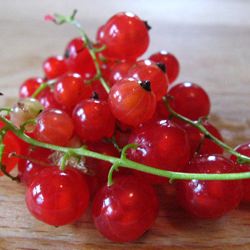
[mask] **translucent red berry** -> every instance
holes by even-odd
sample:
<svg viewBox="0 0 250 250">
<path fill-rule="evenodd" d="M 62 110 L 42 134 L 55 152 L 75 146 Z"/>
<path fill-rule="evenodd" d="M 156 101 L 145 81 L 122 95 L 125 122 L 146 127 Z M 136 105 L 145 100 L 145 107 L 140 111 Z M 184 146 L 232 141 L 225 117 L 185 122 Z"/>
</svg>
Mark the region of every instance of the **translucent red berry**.
<svg viewBox="0 0 250 250">
<path fill-rule="evenodd" d="M 27 79 L 24 83 L 23 82 L 19 89 L 19 96 L 20 98 L 24 98 L 31 97 L 32 95 L 39 87 L 44 81 L 42 78 L 36 77 L 37 78 L 33 77 L 35 78 L 31 78 Z"/>
<path fill-rule="evenodd" d="M 96 72 L 95 66 L 92 58 L 82 39 L 83 38 L 76 38 L 69 42 L 69 43 L 66 48 L 65 55 L 67 64 L 70 72 L 80 74 L 83 78 L 85 80 L 91 79 L 95 76 Z"/>
<path fill-rule="evenodd" d="M 45 74 L 48 79 L 51 79 L 56 78 L 66 73 L 68 69 L 67 65 L 65 61 L 64 57 L 60 56 L 54 56 L 47 58 L 43 64 L 43 69 Z"/>
<path fill-rule="evenodd" d="M 52 166 L 41 171 L 34 179 L 28 188 L 26 194 L 26 203 L 31 214 L 39 220 L 45 223 L 56 226 L 60 226 L 72 223 L 79 219 L 84 214 L 89 202 L 89 190 L 85 179 L 81 172 L 72 168 L 68 168 L 64 171 L 60 171 L 58 167 Z"/>
<path fill-rule="evenodd" d="M 250 202 L 250 179 L 244 179 L 243 181 L 242 179 L 243 195 L 241 202 L 248 203 Z M 242 164 L 237 161 L 237 157 L 235 155 L 231 155 L 231 160 L 233 160 L 236 165 L 237 169 L 237 172 L 249 172 L 250 170 L 250 164 L 245 163 L 244 165 L 242 162 Z M 250 157 L 250 142 L 246 142 L 246 143 L 241 144 L 236 147 L 235 150 L 239 153 L 244 155 Z"/>
<path fill-rule="evenodd" d="M 157 122 L 153 121 L 149 122 L 140 128 L 133 131 L 129 138 L 129 143 L 138 145 L 137 149 L 132 149 L 128 151 L 128 158 L 134 161 L 160 169 L 168 170 L 177 172 L 182 171 L 187 164 L 189 160 L 190 154 L 190 148 L 186 132 L 181 128 L 173 123 L 169 120 L 161 120 Z M 161 184 L 167 182 L 166 178 L 156 176 L 148 174 L 138 171 L 134 171 L 135 174 L 143 177 L 151 183 L 156 184 Z"/>
<path fill-rule="evenodd" d="M 151 55 L 149 58 L 151 60 L 157 63 L 162 63 L 165 65 L 166 71 L 168 78 L 170 84 L 174 82 L 177 78 L 179 74 L 180 68 L 178 60 L 174 55 L 170 53 L 163 50 L 161 51 Z"/>
<path fill-rule="evenodd" d="M 152 90 L 154 92 L 157 101 L 161 100 L 162 97 L 167 94 L 168 84 L 168 80 L 164 72 L 164 69 L 160 68 L 156 63 L 152 61 L 147 59 L 148 60 L 142 60 L 135 63 L 133 67 L 129 69 L 127 76 L 135 78 L 135 79 L 143 81 L 148 80 L 150 81 Z"/>
<path fill-rule="evenodd" d="M 34 133 L 34 137 L 38 140 L 46 143 L 58 145 L 63 146 L 67 144 L 71 138 L 73 134 L 74 128 L 73 122 L 71 118 L 68 114 L 63 111 L 55 109 L 49 109 L 44 111 L 37 117 L 36 122 Z"/>
<path fill-rule="evenodd" d="M 122 60 L 133 60 L 139 57 L 145 52 L 148 47 L 149 43 L 149 36 L 148 29 L 143 20 L 134 14 L 129 12 L 120 12 L 110 18 L 104 26 L 98 31 L 97 38 L 97 42 L 101 44 L 106 46 L 106 49 L 102 52 L 105 57 L 110 58 Z"/>
<path fill-rule="evenodd" d="M 193 156 L 195 152 L 199 153 L 200 154 L 222 154 L 224 150 L 223 149 L 223 148 L 218 145 L 210 139 L 205 136 L 200 130 L 189 124 L 186 124 L 182 126 L 187 132 L 191 149 L 191 156 Z M 222 141 L 223 141 L 223 139 L 219 131 L 216 127 L 206 120 L 207 121 L 203 121 L 203 125 L 208 131 L 209 132 L 218 139 Z"/>
<path fill-rule="evenodd" d="M 149 81 L 140 82 L 135 79 L 131 78 L 124 78 L 116 84 L 112 86 L 109 95 L 109 102 L 112 112 L 116 118 L 124 124 L 132 126 L 136 126 L 150 119 L 153 115 L 155 111 L 156 104 L 156 100 L 155 95 L 151 90 L 150 83 Z"/>
<path fill-rule="evenodd" d="M 21 152 L 21 146 L 18 140 L 14 134 L 11 133 L 13 132 L 8 131 L 5 135 L 3 141 L 4 148 L 2 156 L 1 163 L 5 168 L 6 172 L 8 172 L 8 173 L 18 164 L 19 160 L 19 158 L 15 155 L 19 155 Z M 3 174 L 1 170 L 0 171 L 0 176 L 4 175 Z M 1 128 L 2 126 L 2 124 L 0 124 Z"/>
<path fill-rule="evenodd" d="M 114 132 L 115 124 L 115 119 L 110 110 L 108 103 L 105 101 L 90 99 L 88 100 L 84 100 L 77 104 L 73 112 L 72 116 L 75 128 L 75 131 L 78 135 L 83 141 L 97 141 L 103 138 L 107 138 L 112 136 Z"/>
<path fill-rule="evenodd" d="M 136 240 L 144 234 L 152 225 L 157 217 L 159 205 L 158 203 L 158 199 L 154 190 L 151 186 L 145 183 L 141 180 L 131 176 L 129 177 L 122 177 L 115 179 L 115 183 L 111 187 L 104 186 L 97 194 L 94 200 L 93 205 L 92 213 L 95 225 L 99 232 L 105 237 L 115 242 L 127 242 Z"/>
<path fill-rule="evenodd" d="M 69 73 L 61 77 L 56 83 L 54 87 L 54 97 L 57 102 L 68 110 L 69 110 L 73 109 L 76 104 L 82 100 L 90 98 L 92 94 L 92 89 L 90 85 L 85 84 L 82 78 L 79 74 L 73 74 Z"/>
<path fill-rule="evenodd" d="M 109 85 L 112 86 L 117 82 L 126 77 L 130 68 L 131 68 L 133 64 L 134 66 L 134 62 L 126 61 L 118 63 L 112 67 L 110 75 L 108 81 Z"/>
<path fill-rule="evenodd" d="M 192 215 L 199 218 L 208 219 L 213 219 L 218 218 L 224 215 L 233 209 L 237 207 L 241 199 L 242 195 L 241 181 L 235 181 L 237 180 L 229 181 L 212 181 L 192 180 L 187 181 L 176 181 L 177 189 L 177 197 L 180 204 Z M 205 173 L 209 174 L 214 173 L 229 173 L 236 172 L 236 169 L 234 165 L 231 161 L 220 155 L 205 155 L 201 156 L 198 156 L 191 161 L 190 165 L 187 166 L 185 170 L 189 173 Z"/>
<path fill-rule="evenodd" d="M 187 117 L 193 120 L 197 120 L 201 117 L 205 117 L 209 114 L 210 110 L 210 100 L 208 95 L 203 88 L 196 84 L 188 82 L 184 82 L 176 85 L 171 88 L 168 94 L 170 98 L 169 102 L 171 107 L 172 108 L 178 113 Z"/>
</svg>

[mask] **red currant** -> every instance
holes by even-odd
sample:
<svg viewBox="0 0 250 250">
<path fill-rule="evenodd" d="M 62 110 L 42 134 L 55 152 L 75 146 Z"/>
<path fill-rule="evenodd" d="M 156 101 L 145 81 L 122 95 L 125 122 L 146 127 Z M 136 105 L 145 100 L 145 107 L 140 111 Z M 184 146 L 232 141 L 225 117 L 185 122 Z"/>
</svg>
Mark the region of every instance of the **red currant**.
<svg viewBox="0 0 250 250">
<path fill-rule="evenodd" d="M 85 179 L 81 172 L 72 168 L 68 168 L 64 171 L 61 171 L 56 167 L 51 166 L 42 170 L 34 179 L 28 188 L 26 194 L 26 203 L 31 214 L 39 220 L 51 225 L 60 226 L 72 223 L 79 219 L 83 214 L 88 206 L 89 200 L 89 190 Z"/>
<path fill-rule="evenodd" d="M 179 74 L 180 68 L 178 60 L 174 55 L 170 53 L 163 50 L 161 51 L 151 55 L 149 58 L 151 60 L 157 63 L 162 63 L 165 65 L 166 71 L 168 78 L 170 84 L 174 82 L 177 78 Z"/>
<path fill-rule="evenodd" d="M 90 85 L 85 84 L 83 80 L 79 74 L 71 74 L 71 73 L 61 77 L 55 85 L 54 90 L 54 97 L 57 102 L 68 110 L 72 110 L 75 105 L 82 100 L 90 98 L 92 93 L 92 89 Z"/>
<path fill-rule="evenodd" d="M 103 138 L 107 137 L 107 138 L 112 136 L 114 132 L 115 124 L 115 119 L 112 114 L 109 107 L 108 103 L 105 101 L 90 99 L 88 100 L 84 100 L 77 104 L 73 112 L 72 116 L 76 132 L 80 138 L 84 141 L 97 141 Z"/>
<path fill-rule="evenodd" d="M 146 232 L 152 225 L 157 217 L 159 205 L 158 203 L 158 199 L 154 190 L 151 186 L 138 179 L 133 176 L 121 177 L 116 179 L 113 185 L 109 187 L 105 186 L 98 192 L 94 200 L 92 213 L 95 225 L 99 232 L 108 239 L 117 242 L 127 242 L 136 240 Z"/>
<path fill-rule="evenodd" d="M 35 176 L 39 175 L 40 171 L 52 164 L 52 162 L 49 158 L 49 157 L 52 153 L 52 151 L 50 150 L 38 147 L 30 147 L 29 152 L 27 152 L 27 156 L 26 154 L 27 160 L 19 161 L 18 168 L 18 175 L 20 179 L 25 185 L 29 186 L 35 177 Z"/>
<path fill-rule="evenodd" d="M 54 93 L 52 89 L 49 87 L 48 87 L 42 91 L 38 96 L 37 98 L 41 104 L 46 108 L 44 109 L 61 109 L 61 107 L 56 101 L 54 97 Z"/>
<path fill-rule="evenodd" d="M 210 139 L 208 138 L 196 128 L 189 124 L 185 124 L 183 127 L 187 132 L 191 149 L 191 156 L 193 156 L 195 152 L 199 153 L 200 154 L 222 154 L 224 150 Z M 214 136 L 220 140 L 223 141 L 223 139 L 220 133 L 217 129 L 217 128 L 207 121 L 203 121 L 203 126 Z"/>
<path fill-rule="evenodd" d="M 105 57 L 110 58 L 122 60 L 133 60 L 139 57 L 145 52 L 148 47 L 149 43 L 149 38 L 148 29 L 144 22 L 137 16 L 132 13 L 128 12 L 120 12 L 110 18 L 104 26 L 98 31 L 97 38 L 98 43 L 106 46 L 106 49 L 102 52 Z"/>
<path fill-rule="evenodd" d="M 152 91 L 155 93 L 156 99 L 157 101 L 161 100 L 164 95 L 166 95 L 168 87 L 168 80 L 163 70 L 155 63 L 154 62 L 147 59 L 148 60 L 143 60 L 139 61 L 131 68 L 130 69 L 127 75 L 128 77 L 132 77 L 138 80 L 145 81 L 145 80 L 149 80 L 151 84 Z"/>
<path fill-rule="evenodd" d="M 8 173 L 18 164 L 19 158 L 18 158 L 12 154 L 14 153 L 18 155 L 21 153 L 21 147 L 18 140 L 17 139 L 9 130 L 5 135 L 3 141 L 4 148 L 2 156 L 1 163 L 6 169 L 5 169 Z M 4 175 L 3 174 L 1 170 L 0 171 L 0 176 Z"/>
<path fill-rule="evenodd" d="M 23 82 L 19 89 L 19 96 L 20 98 L 24 98 L 31 97 L 32 95 L 39 87 L 44 81 L 42 78 L 37 77 L 35 78 L 31 78 L 27 79 L 24 83 Z"/>
<path fill-rule="evenodd" d="M 122 62 L 121 62 L 113 66 L 111 70 L 110 76 L 108 80 L 109 85 L 112 86 L 118 81 L 123 79 L 123 78 L 127 76 L 129 70 L 134 64 L 134 62 L 126 61 Z"/>
<path fill-rule="evenodd" d="M 67 45 L 65 55 L 68 66 L 70 72 L 80 74 L 83 78 L 85 80 L 91 79 L 95 76 L 96 72 L 96 69 L 92 58 L 82 39 L 83 38 L 75 38 Z"/>
<path fill-rule="evenodd" d="M 124 78 L 116 84 L 112 86 L 109 95 L 109 102 L 112 112 L 117 119 L 125 124 L 132 126 L 136 126 L 150 119 L 153 115 L 155 111 L 156 103 L 155 95 L 151 90 L 149 81 L 139 82 L 135 79 L 131 78 Z"/>
<path fill-rule="evenodd" d="M 140 128 L 133 131 L 129 139 L 129 143 L 137 144 L 139 146 L 135 149 L 128 150 L 128 158 L 134 161 L 147 165 L 160 169 L 168 170 L 173 171 L 181 171 L 185 166 L 188 162 L 190 155 L 190 148 L 186 132 L 181 128 L 173 123 L 169 120 L 162 120 L 157 122 L 153 121 L 149 122 Z M 137 171 L 135 171 L 135 174 L 145 177 L 148 182 L 155 184 L 159 184 L 166 183 L 168 179 L 152 175 Z"/>
<path fill-rule="evenodd" d="M 50 109 L 43 111 L 37 118 L 34 133 L 34 137 L 38 140 L 46 143 L 58 145 L 62 146 L 67 145 L 73 134 L 74 126 L 71 118 L 70 118 L 68 114 L 63 111 L 55 109 Z"/>
<path fill-rule="evenodd" d="M 237 207 L 240 201 L 242 196 L 242 192 L 241 181 L 210 181 L 192 180 L 187 181 L 177 181 L 177 196 L 178 200 L 183 207 L 192 215 L 199 218 L 208 219 L 213 219 L 218 218 L 222 216 L 233 209 Z M 222 156 L 218 155 L 202 155 L 194 158 L 190 164 L 190 165 L 186 167 L 186 172 L 201 173 L 218 173 L 231 173 L 236 171 L 234 164 L 229 160 Z"/>
<path fill-rule="evenodd" d="M 56 78 L 66 73 L 68 69 L 65 60 L 62 56 L 54 56 L 47 58 L 43 64 L 43 69 L 45 74 L 48 79 L 51 79 Z"/>
<path fill-rule="evenodd" d="M 204 89 L 199 86 L 199 85 L 192 83 L 188 82 L 184 82 L 176 85 L 171 88 L 168 94 L 170 97 L 170 105 L 176 112 L 189 118 L 193 120 L 197 120 L 201 117 L 204 117 L 208 115 L 210 110 L 210 101 L 208 96 Z"/>
<path fill-rule="evenodd" d="M 250 179 L 244 179 L 243 181 L 242 179 L 243 193 L 242 202 L 249 203 L 250 201 Z M 239 145 L 234 149 L 238 152 L 246 156 L 250 157 L 250 142 L 246 143 L 244 143 L 240 145 Z M 250 164 L 241 164 L 237 162 L 237 157 L 233 155 L 232 154 L 231 158 L 235 163 L 237 167 L 237 172 L 246 172 L 250 171 Z"/>
</svg>

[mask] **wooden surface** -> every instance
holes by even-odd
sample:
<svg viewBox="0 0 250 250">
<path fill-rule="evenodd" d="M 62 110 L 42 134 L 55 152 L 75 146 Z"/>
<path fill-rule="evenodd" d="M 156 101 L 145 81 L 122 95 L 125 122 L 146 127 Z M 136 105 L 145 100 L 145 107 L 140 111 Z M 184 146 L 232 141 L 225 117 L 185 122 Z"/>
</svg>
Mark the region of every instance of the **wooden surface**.
<svg viewBox="0 0 250 250">
<path fill-rule="evenodd" d="M 21 1 L 10 1 L 0 0 L 0 91 L 6 94 L 1 100 L 1 106 L 17 95 L 17 90 L 22 81 L 31 76 L 42 75 L 41 64 L 48 55 L 62 53 L 66 43 L 76 35 L 75 30 L 69 26 L 57 27 L 42 21 L 44 14 L 56 12 L 70 13 L 73 8 L 79 9 L 79 17 L 89 34 L 94 37 L 96 28 L 115 12 L 126 10 L 131 10 L 147 20 L 153 28 L 151 32 L 151 43 L 148 54 L 164 48 L 177 55 L 181 63 L 181 73 L 178 81 L 189 80 L 200 84 L 208 91 L 212 101 L 212 111 L 211 120 L 221 129 L 226 141 L 233 146 L 245 141 L 250 141 L 250 48 L 250 1 L 217 0 L 207 1 L 136 1 L 132 0 L 122 1 L 113 0 L 109 1 L 65 1 L 33 1 L 29 0 Z M 0 179 L 0 249 L 156 249 L 250 249 L 250 207 L 243 206 L 217 221 L 197 221 L 192 219 L 179 208 L 174 202 L 174 198 L 159 190 L 160 194 L 163 198 L 160 215 L 152 229 L 142 239 L 130 244 L 114 244 L 100 236 L 93 226 L 89 213 L 74 225 L 56 228 L 45 225 L 32 218 L 26 209 L 24 201 L 25 188 L 4 178 Z"/>
</svg>

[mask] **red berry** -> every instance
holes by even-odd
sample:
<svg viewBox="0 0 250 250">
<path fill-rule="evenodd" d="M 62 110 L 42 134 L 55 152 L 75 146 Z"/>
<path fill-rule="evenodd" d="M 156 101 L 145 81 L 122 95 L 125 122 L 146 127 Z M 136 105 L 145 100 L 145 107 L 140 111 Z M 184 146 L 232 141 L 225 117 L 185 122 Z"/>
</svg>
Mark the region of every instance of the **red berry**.
<svg viewBox="0 0 250 250">
<path fill-rule="evenodd" d="M 189 124 L 184 124 L 186 125 L 182 126 L 187 132 L 191 149 L 191 157 L 193 156 L 195 152 L 199 153 L 200 154 L 222 154 L 224 150 L 210 139 L 208 138 L 198 129 Z M 223 139 L 220 133 L 217 129 L 217 128 L 207 121 L 203 121 L 203 125 L 208 131 L 209 132 L 218 139 L 222 141 L 223 141 Z"/>
<path fill-rule="evenodd" d="M 120 12 L 110 18 L 104 26 L 98 31 L 97 38 L 98 43 L 106 46 L 106 49 L 102 52 L 105 57 L 114 59 L 125 60 L 133 60 L 139 57 L 145 52 L 148 47 L 149 43 L 149 38 L 148 29 L 144 22 L 137 16 L 132 13 L 128 12 Z"/>
<path fill-rule="evenodd" d="M 102 235 L 110 240 L 117 242 L 127 242 L 136 240 L 146 232 L 152 225 L 157 217 L 159 205 L 158 203 L 158 199 L 154 190 L 151 186 L 132 176 L 128 177 L 121 177 L 116 179 L 113 185 L 109 187 L 105 186 L 98 192 L 94 200 L 92 213 L 95 225 L 98 230 Z"/>
<path fill-rule="evenodd" d="M 168 110 L 164 101 L 163 100 L 159 100 L 157 103 L 156 108 L 155 114 L 154 114 L 157 118 L 162 119 L 168 119 L 170 114 Z"/>
<path fill-rule="evenodd" d="M 250 179 L 244 179 L 243 181 L 242 179 L 243 193 L 242 202 L 249 203 L 250 201 Z M 235 149 L 236 151 L 246 156 L 250 157 L 250 142 L 249 142 L 238 145 Z M 237 172 L 249 172 L 250 170 L 250 164 L 244 163 L 246 164 L 241 164 L 237 162 L 237 157 L 233 155 L 232 154 L 231 158 L 235 163 L 237 168 Z"/>
<path fill-rule="evenodd" d="M 96 80 L 92 82 L 91 85 L 93 92 L 94 92 L 98 95 L 98 99 L 101 100 L 107 100 L 108 98 L 108 94 L 104 88 L 99 80 Z"/>
<path fill-rule="evenodd" d="M 61 107 L 56 101 L 54 97 L 54 93 L 52 89 L 49 87 L 48 87 L 42 91 L 38 96 L 37 98 L 41 104 L 46 108 L 44 109 L 61 109 Z"/>
<path fill-rule="evenodd" d="M 41 171 L 35 178 L 28 188 L 26 194 L 26 203 L 31 214 L 39 220 L 51 225 L 60 226 L 72 223 L 79 219 L 83 214 L 88 206 L 89 198 L 89 190 L 85 179 L 81 172 L 72 168 L 68 168 L 62 172 L 56 167 L 49 167 Z"/>
<path fill-rule="evenodd" d="M 147 59 L 148 60 L 143 60 L 139 61 L 131 68 L 130 69 L 127 75 L 128 77 L 132 77 L 138 80 L 145 81 L 145 80 L 149 80 L 151 84 L 152 91 L 154 92 L 157 101 L 161 100 L 164 95 L 166 95 L 168 87 L 168 80 L 163 70 L 155 63 L 154 62 Z"/>
<path fill-rule="evenodd" d="M 21 153 L 21 145 L 19 144 L 19 140 L 17 139 L 15 135 L 13 135 L 9 130 L 5 135 L 3 141 L 4 148 L 2 156 L 1 163 L 6 169 L 5 169 L 8 173 L 18 164 L 19 158 L 15 157 L 17 156 L 11 155 L 14 153 L 18 155 Z M 0 176 L 4 175 L 3 174 L 1 170 L 0 171 Z"/>
<path fill-rule="evenodd" d="M 68 69 L 65 60 L 62 56 L 54 56 L 47 58 L 43 64 L 43 69 L 45 74 L 48 79 L 51 79 L 56 78 L 66 73 Z"/>
<path fill-rule="evenodd" d="M 112 86 L 117 82 L 121 80 L 127 76 L 129 70 L 132 66 L 134 63 L 135 62 L 126 61 L 125 62 L 121 62 L 117 64 L 112 67 L 110 75 L 108 81 L 109 85 Z"/>
<path fill-rule="evenodd" d="M 32 95 L 39 87 L 44 81 L 42 78 L 37 77 L 35 78 L 30 78 L 28 79 L 20 86 L 19 91 L 19 96 L 20 98 L 24 98 L 31 97 Z"/>
<path fill-rule="evenodd" d="M 25 185 L 29 186 L 35 177 L 36 176 L 40 173 L 40 171 L 52 164 L 52 162 L 49 158 L 49 157 L 52 153 L 52 151 L 44 148 L 36 147 L 30 147 L 29 152 L 24 156 L 28 158 L 25 160 L 19 161 L 18 168 L 18 175 L 20 179 Z"/>
<path fill-rule="evenodd" d="M 150 119 L 153 115 L 155 111 L 156 103 L 155 95 L 151 90 L 149 81 L 141 82 L 136 80 L 132 78 L 124 78 L 116 84 L 112 86 L 109 95 L 109 102 L 112 112 L 116 118 L 124 124 L 132 126 L 136 126 Z"/>
<path fill-rule="evenodd" d="M 71 74 L 71 73 L 61 77 L 55 85 L 54 90 L 54 95 L 55 99 L 57 102 L 68 110 L 69 110 L 73 109 L 76 104 L 81 101 L 81 100 L 90 98 L 92 93 L 92 89 L 90 85 L 85 84 L 83 80 L 79 74 Z"/>
<path fill-rule="evenodd" d="M 72 120 L 67 113 L 64 112 L 60 110 L 53 109 L 49 109 L 44 111 L 37 117 L 34 133 L 34 137 L 38 140 L 46 143 L 58 145 L 62 146 L 67 145 L 73 134 L 74 126 Z"/>
<path fill-rule="evenodd" d="M 151 55 L 149 58 L 151 60 L 157 63 L 162 63 L 165 65 L 166 71 L 168 78 L 170 84 L 174 82 L 177 78 L 179 74 L 180 68 L 179 63 L 176 57 L 172 54 L 163 50 L 161 51 Z"/>
<path fill-rule="evenodd" d="M 160 169 L 174 171 L 182 171 L 185 166 L 188 162 L 190 155 L 190 149 L 188 140 L 186 132 L 181 128 L 173 123 L 169 120 L 162 120 L 157 122 L 153 121 L 149 122 L 140 128 L 133 131 L 129 139 L 129 143 L 137 144 L 138 145 L 137 149 L 132 149 L 128 151 L 128 158 L 134 161 Z M 166 178 L 156 176 L 148 174 L 138 171 L 133 171 L 138 175 L 143 177 L 151 183 L 156 184 L 161 184 L 167 182 Z"/>
<path fill-rule="evenodd" d="M 85 80 L 91 79 L 95 76 L 96 72 L 96 69 L 92 58 L 82 39 L 83 38 L 75 38 L 67 45 L 65 55 L 68 66 L 70 72 L 80 74 L 83 78 Z"/>
<path fill-rule="evenodd" d="M 210 110 L 210 101 L 208 96 L 204 89 L 202 88 L 198 85 L 193 83 L 188 82 L 184 82 L 174 86 L 170 90 L 168 94 L 170 97 L 169 103 L 170 103 L 171 108 L 173 108 L 176 112 L 193 120 L 197 120 L 201 117 L 204 117 L 208 115 Z"/>
<path fill-rule="evenodd" d="M 108 103 L 105 101 L 90 99 L 88 100 L 84 100 L 76 105 L 73 112 L 72 116 L 76 132 L 80 138 L 84 141 L 97 141 L 101 139 L 106 137 L 108 138 L 112 136 L 114 132 L 115 124 L 115 120 L 110 110 Z"/>
<path fill-rule="evenodd" d="M 218 218 L 222 216 L 231 210 L 237 207 L 241 199 L 242 195 L 241 181 L 210 181 L 192 180 L 187 181 L 177 181 L 177 196 L 178 200 L 183 207 L 192 215 L 199 218 L 208 219 L 213 219 Z M 222 156 L 218 155 L 203 155 L 197 157 L 193 159 L 189 166 L 186 167 L 186 172 L 191 173 L 208 173 L 206 174 L 215 173 L 231 173 L 236 171 L 234 164 L 229 160 Z"/>
</svg>

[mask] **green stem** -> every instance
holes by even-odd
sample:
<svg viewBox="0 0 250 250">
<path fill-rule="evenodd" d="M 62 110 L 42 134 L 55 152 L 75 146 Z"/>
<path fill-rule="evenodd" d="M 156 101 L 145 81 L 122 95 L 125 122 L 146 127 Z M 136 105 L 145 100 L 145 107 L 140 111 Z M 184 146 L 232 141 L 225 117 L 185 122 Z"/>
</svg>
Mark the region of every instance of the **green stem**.
<svg viewBox="0 0 250 250">
<path fill-rule="evenodd" d="M 108 175 L 108 180 L 107 185 L 110 186 L 113 184 L 113 177 L 112 179 L 113 175 L 113 172 L 118 170 L 119 165 L 115 163 L 114 163 L 110 169 Z"/>
<path fill-rule="evenodd" d="M 202 180 L 227 180 L 246 179 L 250 178 L 250 172 L 239 173 L 213 174 L 199 174 L 191 173 L 175 172 L 158 169 L 135 162 L 125 158 L 119 158 L 102 154 L 89 150 L 84 147 L 76 148 L 63 147 L 45 143 L 35 140 L 28 136 L 24 134 L 16 127 L 9 121 L 5 117 L 0 116 L 0 120 L 6 124 L 6 127 L 23 140 L 32 145 L 66 153 L 69 152 L 76 155 L 95 158 L 101 160 L 107 161 L 114 165 L 115 165 L 111 171 L 109 176 L 112 176 L 112 172 L 118 167 L 124 167 L 155 175 L 168 178 L 171 180 L 189 180 L 193 179 Z M 111 177 L 110 177 L 111 181 L 110 180 L 110 184 L 112 181 Z"/>
<path fill-rule="evenodd" d="M 75 19 L 75 14 L 76 12 L 74 10 L 74 14 L 70 16 L 65 16 L 57 14 L 54 16 L 56 17 L 58 21 L 56 22 L 59 24 L 67 23 L 72 25 L 76 27 L 76 28 L 79 32 L 85 45 L 89 51 L 90 54 L 93 60 L 96 70 L 96 75 L 93 79 L 97 78 L 99 79 L 106 92 L 109 93 L 110 89 L 109 85 L 107 83 L 104 79 L 97 59 L 96 53 L 97 53 L 95 48 L 93 48 L 93 45 L 91 41 L 83 29 L 80 23 L 76 20 Z"/>
<path fill-rule="evenodd" d="M 49 84 L 47 83 L 42 83 L 36 90 L 32 95 L 32 98 L 36 98 L 43 90 L 49 86 Z"/>
<path fill-rule="evenodd" d="M 203 126 L 201 121 L 200 120 L 196 121 L 194 121 L 186 117 L 179 114 L 173 110 L 170 106 L 166 97 L 163 97 L 164 103 L 165 101 L 166 106 L 171 114 L 172 115 L 185 122 L 193 126 L 202 132 L 206 137 L 210 139 L 225 150 L 231 154 L 236 156 L 240 164 L 241 163 L 250 163 L 250 157 L 248 157 L 239 153 L 236 151 L 231 147 L 225 143 L 223 142 L 213 135 Z"/>
</svg>

